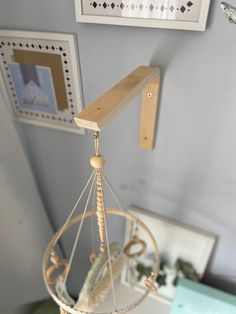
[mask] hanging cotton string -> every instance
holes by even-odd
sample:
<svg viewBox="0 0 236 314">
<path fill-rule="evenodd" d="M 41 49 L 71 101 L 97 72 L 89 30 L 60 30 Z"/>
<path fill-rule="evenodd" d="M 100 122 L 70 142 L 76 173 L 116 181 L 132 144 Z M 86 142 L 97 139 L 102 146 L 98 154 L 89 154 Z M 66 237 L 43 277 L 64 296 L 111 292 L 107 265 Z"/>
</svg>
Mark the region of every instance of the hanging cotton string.
<svg viewBox="0 0 236 314">
<path fill-rule="evenodd" d="M 71 212 L 67 218 L 58 235 L 58 239 L 60 239 L 61 236 L 64 232 L 74 212 L 78 205 L 86 190 L 89 184 L 93 177 L 95 178 L 95 171 L 97 170 L 94 170 L 88 180 L 82 192 L 76 202 Z"/>
<path fill-rule="evenodd" d="M 97 131 L 98 132 L 94 132 L 94 139 L 95 153 L 96 156 L 99 156 L 99 149 L 100 145 L 99 140 L 99 132 Z"/>
<path fill-rule="evenodd" d="M 68 276 L 72 263 L 74 255 L 77 245 L 79 239 L 83 224 L 85 215 L 87 210 L 91 195 L 93 187 L 95 182 L 96 174 L 94 174 L 94 175 L 91 187 L 90 188 L 88 196 L 84 210 L 82 218 L 77 232 L 75 241 L 73 245 L 70 257 L 64 279 L 63 280 L 62 288 L 64 291 L 65 286 Z"/>
<path fill-rule="evenodd" d="M 111 280 L 112 291 L 113 299 L 113 304 L 116 312 L 117 308 L 117 302 L 115 293 L 114 282 L 112 268 L 111 258 L 109 245 L 108 232 L 107 228 L 106 217 L 105 209 L 103 206 L 103 212 L 105 228 L 106 242 L 108 255 L 109 263 L 109 268 Z M 101 173 L 102 175 L 102 172 Z"/>
<path fill-rule="evenodd" d="M 119 198 L 117 193 L 115 191 L 107 178 L 103 173 L 102 171 L 102 176 L 110 191 L 113 196 L 113 197 L 116 202 L 118 206 L 121 210 L 124 210 L 123 205 L 122 207 L 121 202 Z"/>
</svg>

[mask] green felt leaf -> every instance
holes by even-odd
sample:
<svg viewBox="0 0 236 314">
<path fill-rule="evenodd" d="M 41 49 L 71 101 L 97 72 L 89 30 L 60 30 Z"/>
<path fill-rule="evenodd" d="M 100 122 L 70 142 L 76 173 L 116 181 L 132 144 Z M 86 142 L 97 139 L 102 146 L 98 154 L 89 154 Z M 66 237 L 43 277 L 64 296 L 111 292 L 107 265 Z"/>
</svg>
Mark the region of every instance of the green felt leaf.
<svg viewBox="0 0 236 314">
<path fill-rule="evenodd" d="M 165 286 L 166 284 L 166 279 L 167 275 L 165 274 L 159 274 L 156 279 L 156 281 L 159 285 L 161 288 L 161 286 Z"/>
</svg>

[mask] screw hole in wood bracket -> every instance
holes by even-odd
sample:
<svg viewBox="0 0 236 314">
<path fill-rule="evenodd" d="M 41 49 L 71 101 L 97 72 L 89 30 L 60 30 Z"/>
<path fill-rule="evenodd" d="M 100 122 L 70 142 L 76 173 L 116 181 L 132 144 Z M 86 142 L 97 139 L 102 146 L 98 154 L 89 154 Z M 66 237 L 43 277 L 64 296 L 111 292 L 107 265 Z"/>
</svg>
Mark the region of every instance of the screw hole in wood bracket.
<svg viewBox="0 0 236 314">
<path fill-rule="evenodd" d="M 140 66 L 132 72 L 94 102 L 78 114 L 74 119 L 78 126 L 96 131 L 101 131 L 118 113 L 126 105 L 132 101 L 138 94 L 142 93 L 142 101 L 140 122 L 139 141 L 139 147 L 142 149 L 149 150 L 153 149 L 155 136 L 156 124 L 158 108 L 158 104 L 160 89 L 160 79 L 161 81 L 160 69 L 156 67 L 144 66 Z"/>
</svg>

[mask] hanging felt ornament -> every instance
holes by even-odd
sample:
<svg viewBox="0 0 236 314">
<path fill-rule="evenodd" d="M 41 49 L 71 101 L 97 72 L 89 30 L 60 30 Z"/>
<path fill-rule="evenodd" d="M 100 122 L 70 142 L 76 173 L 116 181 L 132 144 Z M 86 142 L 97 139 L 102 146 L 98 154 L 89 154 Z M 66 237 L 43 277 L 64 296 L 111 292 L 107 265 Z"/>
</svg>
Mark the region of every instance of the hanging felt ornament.
<svg viewBox="0 0 236 314">
<path fill-rule="evenodd" d="M 232 23 L 236 24 L 236 7 L 231 5 L 226 2 L 222 2 L 220 5 L 221 8 L 223 12 L 228 19 L 229 22 Z"/>
<path fill-rule="evenodd" d="M 75 306 L 75 308 L 81 311 L 91 312 L 105 297 L 110 288 L 111 282 L 115 282 L 115 281 L 119 276 L 122 270 L 125 263 L 125 258 L 122 247 L 118 242 L 113 242 L 115 243 L 110 244 L 108 248 L 98 256 L 95 262 L 89 271 L 85 281 L 79 295 L 79 298 Z M 109 270 L 109 263 L 111 263 L 111 273 Z M 110 277 L 112 273 L 112 278 Z"/>
</svg>

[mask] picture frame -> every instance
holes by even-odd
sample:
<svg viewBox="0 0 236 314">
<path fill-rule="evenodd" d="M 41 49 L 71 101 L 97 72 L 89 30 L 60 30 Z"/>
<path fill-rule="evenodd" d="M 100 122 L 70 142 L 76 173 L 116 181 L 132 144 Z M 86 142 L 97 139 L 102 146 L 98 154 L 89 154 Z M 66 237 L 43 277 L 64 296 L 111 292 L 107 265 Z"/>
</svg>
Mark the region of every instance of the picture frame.
<svg viewBox="0 0 236 314">
<path fill-rule="evenodd" d="M 78 22 L 104 24 L 110 24 L 128 26 L 159 28 L 200 31 L 205 31 L 211 0 L 160 0 L 156 1 L 152 0 L 145 1 L 141 0 L 134 0 L 130 1 L 126 0 L 75 0 L 76 19 Z"/>
<path fill-rule="evenodd" d="M 13 118 L 21 122 L 81 134 L 85 133 L 84 129 L 77 126 L 74 121 L 73 117 L 83 109 L 83 98 L 79 59 L 76 35 L 72 34 L 41 32 L 18 31 L 10 30 L 0 30 L 0 87 L 3 93 Z"/>
<path fill-rule="evenodd" d="M 160 279 L 165 279 L 165 285 L 158 285 L 158 291 L 157 295 L 153 297 L 169 305 L 173 300 L 176 288 L 174 282 L 178 276 L 195 279 L 193 275 L 197 276 L 197 280 L 200 280 L 204 274 L 216 241 L 216 235 L 181 223 L 174 220 L 149 211 L 137 208 L 133 208 L 128 211 L 145 223 L 147 227 L 151 230 L 159 248 L 161 259 L 161 265 L 165 261 L 164 265 L 159 273 Z M 149 239 L 141 229 L 138 232 L 139 239 L 146 241 L 147 247 L 146 253 L 138 259 L 128 259 L 121 276 L 121 283 L 130 286 L 136 291 L 143 292 L 145 287 L 144 282 L 146 278 L 143 276 L 140 281 L 138 280 L 140 266 L 150 267 L 154 261 L 151 253 L 153 248 L 149 246 Z M 129 242 L 137 231 L 134 223 L 127 221 L 125 233 L 125 243 Z M 188 276 L 182 272 L 177 272 L 175 267 L 179 261 L 188 267 L 194 269 Z"/>
</svg>

